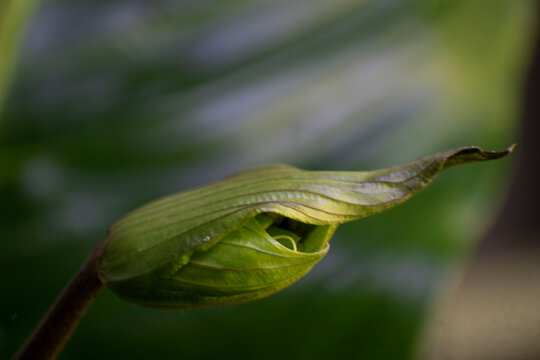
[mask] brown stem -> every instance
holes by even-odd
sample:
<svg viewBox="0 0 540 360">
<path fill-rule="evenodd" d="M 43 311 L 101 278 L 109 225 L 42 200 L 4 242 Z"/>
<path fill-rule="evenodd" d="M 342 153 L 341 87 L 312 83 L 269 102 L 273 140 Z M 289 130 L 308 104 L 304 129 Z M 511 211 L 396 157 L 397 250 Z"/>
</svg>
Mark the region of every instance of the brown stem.
<svg viewBox="0 0 540 360">
<path fill-rule="evenodd" d="M 32 359 L 55 359 L 70 338 L 78 323 L 103 286 L 98 276 L 97 270 L 102 250 L 102 245 L 100 242 L 93 250 L 86 262 L 79 271 L 72 279 L 54 303 L 33 333 L 15 356 L 13 360 Z"/>
</svg>

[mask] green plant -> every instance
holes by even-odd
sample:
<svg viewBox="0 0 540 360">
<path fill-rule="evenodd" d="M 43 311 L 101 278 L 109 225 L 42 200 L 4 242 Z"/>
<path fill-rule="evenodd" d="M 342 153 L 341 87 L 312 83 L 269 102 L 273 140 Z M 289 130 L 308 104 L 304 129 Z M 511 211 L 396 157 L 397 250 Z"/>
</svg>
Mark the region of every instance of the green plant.
<svg viewBox="0 0 540 360">
<path fill-rule="evenodd" d="M 500 158 L 512 152 L 514 145 L 503 152 L 488 152 L 476 147 L 464 147 L 425 157 L 407 164 L 377 171 L 359 172 L 337 172 L 303 171 L 292 167 L 280 165 L 256 169 L 235 175 L 213 184 L 160 199 L 134 211 L 112 225 L 104 241 L 97 246 L 87 262 L 61 295 L 39 327 L 18 354 L 17 358 L 53 358 L 59 353 L 97 293 L 105 286 L 127 301 L 154 308 L 187 309 L 228 305 L 260 299 L 280 291 L 307 273 L 329 250 L 328 242 L 338 225 L 382 212 L 405 201 L 430 183 L 439 172 L 456 165 Z"/>
</svg>

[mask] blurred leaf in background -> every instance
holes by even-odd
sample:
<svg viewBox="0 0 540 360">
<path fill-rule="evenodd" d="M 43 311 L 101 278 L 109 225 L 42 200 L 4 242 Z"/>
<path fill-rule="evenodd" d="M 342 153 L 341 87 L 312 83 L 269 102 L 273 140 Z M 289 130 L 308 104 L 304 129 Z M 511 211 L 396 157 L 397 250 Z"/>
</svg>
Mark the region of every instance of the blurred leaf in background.
<svg viewBox="0 0 540 360">
<path fill-rule="evenodd" d="M 311 2 L 306 0 L 284 1 L 89 1 L 42 0 L 22 39 L 15 75 L 2 109 L 0 140 L 2 210 L 0 256 L 1 272 L 0 357 L 12 354 L 95 244 L 103 238 L 106 227 L 128 211 L 148 200 L 216 180 L 232 173 L 266 163 L 286 163 L 307 169 L 352 170 L 383 168 L 449 148 L 473 144 L 500 151 L 514 141 L 520 88 L 531 38 L 533 1 L 497 0 L 490 1 L 404 0 Z M 382 215 L 340 227 L 331 244 L 333 250 L 305 279 L 271 298 L 240 306 L 188 312 L 159 312 L 124 303 L 107 291 L 98 296 L 61 358 L 175 358 L 206 359 L 233 355 L 238 359 L 361 357 L 372 359 L 407 359 L 413 357 L 429 306 L 490 223 L 502 201 L 510 173 L 507 161 L 456 169 L 441 176 L 431 188 L 408 203 Z M 17 32 L 2 25 L 2 39 L 16 40 Z"/>
<path fill-rule="evenodd" d="M 12 0 L 5 0 L 0 5 L 0 113 L 2 113 L 2 108 L 3 100 L 12 76 L 14 64 L 16 60 L 18 52 L 18 44 L 28 20 L 31 16 L 35 4 L 35 0 L 22 0 L 18 1 Z"/>
</svg>

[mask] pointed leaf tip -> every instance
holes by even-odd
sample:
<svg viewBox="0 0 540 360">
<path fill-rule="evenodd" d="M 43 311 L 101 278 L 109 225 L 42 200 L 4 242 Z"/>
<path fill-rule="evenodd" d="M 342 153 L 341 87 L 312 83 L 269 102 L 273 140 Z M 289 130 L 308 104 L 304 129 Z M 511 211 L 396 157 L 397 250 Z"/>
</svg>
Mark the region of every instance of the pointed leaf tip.
<svg viewBox="0 0 540 360">
<path fill-rule="evenodd" d="M 502 151 L 486 151 L 481 148 L 476 146 L 464 147 L 452 150 L 447 155 L 447 159 L 443 167 L 443 169 L 462 164 L 472 162 L 493 160 L 498 159 L 504 157 L 513 152 L 517 144 L 513 143 L 510 147 Z"/>
</svg>

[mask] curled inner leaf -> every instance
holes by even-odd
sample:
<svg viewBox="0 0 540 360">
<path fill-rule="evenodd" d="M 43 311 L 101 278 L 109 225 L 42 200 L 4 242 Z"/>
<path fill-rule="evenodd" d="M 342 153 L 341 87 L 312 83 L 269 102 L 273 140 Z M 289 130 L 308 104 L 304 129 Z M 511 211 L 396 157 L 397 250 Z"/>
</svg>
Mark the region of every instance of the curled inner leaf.
<svg viewBox="0 0 540 360">
<path fill-rule="evenodd" d="M 257 218 L 248 221 L 243 227 L 228 234 L 209 250 L 195 252 L 188 263 L 170 276 L 155 280 L 156 291 L 152 295 L 152 303 L 155 307 L 155 297 L 161 298 L 160 307 L 184 308 L 203 307 L 254 300 L 277 292 L 303 276 L 328 252 L 329 246 L 326 239 L 321 239 L 325 246 L 315 251 L 305 252 L 285 246 L 275 237 L 271 236 Z M 169 303 L 167 299 L 173 294 L 175 302 Z M 325 233 L 329 238 L 333 231 Z M 289 237 L 292 242 L 300 241 Z"/>
</svg>

